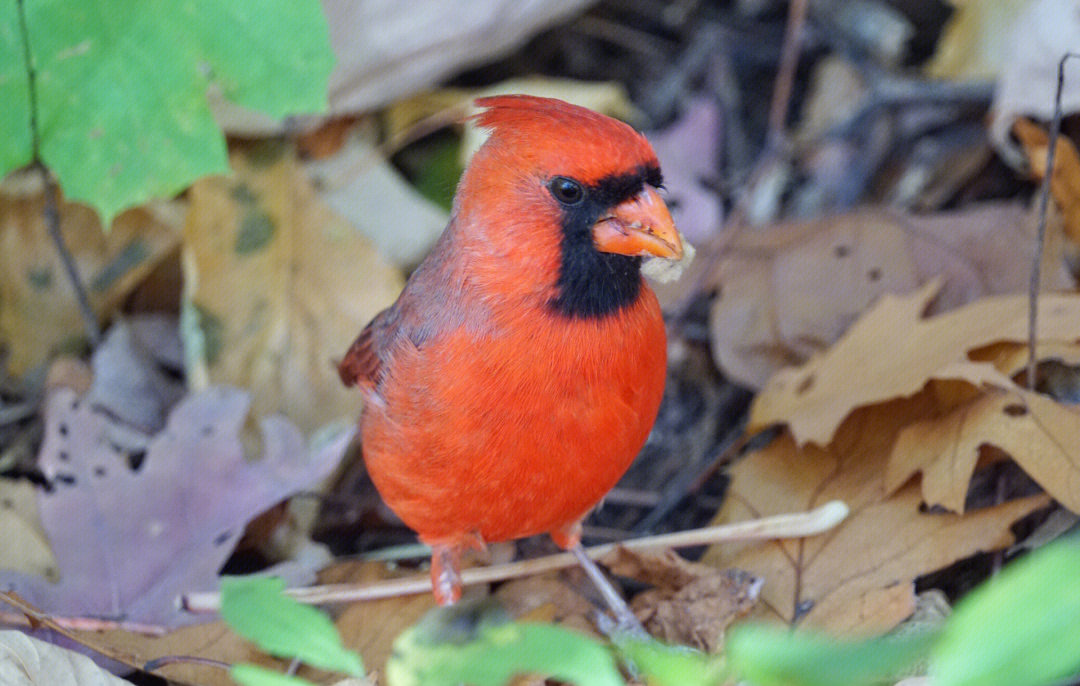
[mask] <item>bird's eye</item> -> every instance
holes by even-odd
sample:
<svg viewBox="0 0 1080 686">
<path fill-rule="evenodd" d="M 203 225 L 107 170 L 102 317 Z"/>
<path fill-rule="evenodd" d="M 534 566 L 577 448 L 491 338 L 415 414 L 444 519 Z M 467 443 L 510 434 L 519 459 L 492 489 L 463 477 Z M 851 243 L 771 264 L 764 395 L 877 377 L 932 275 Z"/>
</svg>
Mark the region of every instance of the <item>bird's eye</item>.
<svg viewBox="0 0 1080 686">
<path fill-rule="evenodd" d="M 556 200 L 565 205 L 575 205 L 579 203 L 584 199 L 585 193 L 584 189 L 580 183 L 572 179 L 565 177 L 556 177 L 549 182 L 549 189 Z"/>
</svg>

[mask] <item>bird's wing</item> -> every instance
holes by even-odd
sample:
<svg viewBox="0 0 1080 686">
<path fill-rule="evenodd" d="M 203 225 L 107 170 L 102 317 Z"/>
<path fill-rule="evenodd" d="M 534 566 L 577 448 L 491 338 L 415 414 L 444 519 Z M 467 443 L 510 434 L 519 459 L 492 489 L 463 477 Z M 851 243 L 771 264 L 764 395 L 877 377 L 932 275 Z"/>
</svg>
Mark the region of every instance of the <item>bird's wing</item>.
<svg viewBox="0 0 1080 686">
<path fill-rule="evenodd" d="M 379 349 L 389 324 L 395 319 L 394 314 L 397 305 L 382 310 L 360 333 L 337 366 L 338 373 L 343 383 L 347 386 L 373 387 L 377 385 L 381 374 L 381 361 Z"/>
<path fill-rule="evenodd" d="M 382 311 L 362 330 L 338 365 L 339 376 L 345 385 L 376 389 L 402 349 L 414 350 L 457 329 L 467 320 L 476 324 L 483 310 L 462 297 L 463 282 L 455 257 L 461 252 L 452 246 L 454 233 L 452 224 L 429 255 L 413 274 L 396 302 Z"/>
</svg>

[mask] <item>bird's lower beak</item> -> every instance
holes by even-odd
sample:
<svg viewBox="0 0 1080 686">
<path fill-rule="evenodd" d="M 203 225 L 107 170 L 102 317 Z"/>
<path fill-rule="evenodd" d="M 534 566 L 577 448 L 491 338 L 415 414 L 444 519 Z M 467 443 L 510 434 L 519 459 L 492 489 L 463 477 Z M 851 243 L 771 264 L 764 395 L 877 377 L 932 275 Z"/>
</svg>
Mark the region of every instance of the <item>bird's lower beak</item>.
<svg viewBox="0 0 1080 686">
<path fill-rule="evenodd" d="M 667 206 L 656 191 L 650 187 L 646 187 L 639 193 L 616 206 L 593 226 L 592 233 L 594 244 L 599 251 L 633 256 L 654 256 L 671 259 L 681 259 L 683 252 L 682 243 Z"/>
</svg>

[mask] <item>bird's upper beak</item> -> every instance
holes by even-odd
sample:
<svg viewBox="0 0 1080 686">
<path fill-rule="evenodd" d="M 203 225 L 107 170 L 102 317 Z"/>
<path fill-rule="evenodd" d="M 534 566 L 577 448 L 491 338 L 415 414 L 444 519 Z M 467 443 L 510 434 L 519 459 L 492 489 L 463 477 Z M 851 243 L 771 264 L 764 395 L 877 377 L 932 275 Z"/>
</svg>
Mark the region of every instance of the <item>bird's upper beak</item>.
<svg viewBox="0 0 1080 686">
<path fill-rule="evenodd" d="M 632 256 L 654 256 L 676 260 L 681 259 L 683 252 L 681 240 L 667 207 L 655 189 L 648 186 L 634 196 L 617 205 L 594 225 L 592 231 L 594 245 L 599 251 Z"/>
</svg>

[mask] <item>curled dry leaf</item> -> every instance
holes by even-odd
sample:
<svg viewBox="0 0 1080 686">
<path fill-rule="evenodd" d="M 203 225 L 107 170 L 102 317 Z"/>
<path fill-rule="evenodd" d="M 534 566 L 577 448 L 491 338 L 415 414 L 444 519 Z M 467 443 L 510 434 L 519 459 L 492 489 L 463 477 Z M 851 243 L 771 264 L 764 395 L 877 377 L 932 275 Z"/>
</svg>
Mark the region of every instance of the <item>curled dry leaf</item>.
<svg viewBox="0 0 1080 686">
<path fill-rule="evenodd" d="M 1080 244 L 1080 154 L 1072 140 L 1064 136 L 1060 136 L 1057 141 L 1050 188 L 1055 201 L 1063 215 L 1064 233 L 1074 245 L 1074 251 Z M 1034 177 L 1041 180 L 1045 174 L 1049 144 L 1049 136 L 1042 128 L 1025 118 L 1017 119 L 1013 127 L 1013 132 L 1021 143 L 1031 172 Z"/>
<path fill-rule="evenodd" d="M 631 607 L 650 634 L 665 641 L 687 645 L 712 653 L 717 652 L 722 645 L 726 628 L 734 621 L 749 612 L 757 601 L 763 582 L 762 578 L 737 569 L 719 569 L 708 565 L 689 562 L 673 551 L 636 552 L 619 547 L 601 561 L 614 573 L 657 586 L 634 596 Z"/>
<path fill-rule="evenodd" d="M 813 221 L 778 224 L 756 232 L 745 232 L 733 245 L 715 277 L 722 289 L 709 318 L 716 363 L 734 380 L 754 388 L 761 388 L 772 373 L 785 365 L 798 364 L 831 346 L 865 309 L 884 294 L 909 292 L 938 276 L 943 282 L 928 308 L 932 312 L 946 311 L 986 295 L 1027 292 L 1030 264 L 1027 251 L 1016 247 L 1029 244 L 1034 234 L 1035 216 L 1017 203 L 988 203 L 960 211 L 918 217 L 891 210 L 867 208 Z M 1073 284 L 1061 261 L 1061 226 L 1049 226 L 1042 284 L 1048 291 Z"/>
<path fill-rule="evenodd" d="M 1050 502 L 1047 496 L 1029 497 L 959 515 L 925 511 L 918 485 L 910 482 L 889 495 L 882 477 L 890 450 L 902 428 L 932 413 L 935 401 L 928 390 L 911 398 L 894 400 L 855 410 L 840 426 L 827 446 L 806 445 L 802 448 L 786 433 L 763 449 L 749 455 L 732 469 L 732 488 L 718 518 L 725 523 L 815 506 L 831 499 L 841 499 L 850 506 L 850 515 L 840 526 L 821 536 L 759 544 L 726 544 L 712 548 L 704 560 L 712 565 L 738 567 L 766 579 L 755 615 L 794 625 L 817 627 L 840 633 L 861 632 L 874 633 L 889 629 L 914 611 L 914 578 L 977 552 L 1003 548 L 1012 542 L 1011 525 L 1022 516 Z"/>
<path fill-rule="evenodd" d="M 236 385 L 253 391 L 255 416 L 281 412 L 297 423 L 307 433 L 337 418 L 356 418 L 360 407 L 360 394 L 343 387 L 332 363 L 343 354 L 361 327 L 395 299 L 403 284 L 403 276 L 374 250 L 368 240 L 321 203 L 299 166 L 291 149 L 266 147 L 231 158 L 235 176 L 203 179 L 192 186 L 189 218 L 184 229 L 185 315 L 193 325 L 183 331 L 190 381 L 196 389 L 212 383 Z"/>
</svg>

